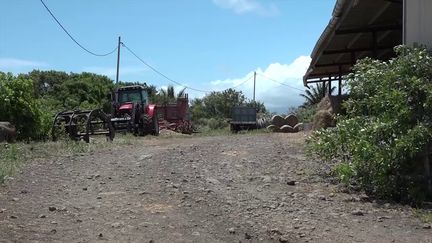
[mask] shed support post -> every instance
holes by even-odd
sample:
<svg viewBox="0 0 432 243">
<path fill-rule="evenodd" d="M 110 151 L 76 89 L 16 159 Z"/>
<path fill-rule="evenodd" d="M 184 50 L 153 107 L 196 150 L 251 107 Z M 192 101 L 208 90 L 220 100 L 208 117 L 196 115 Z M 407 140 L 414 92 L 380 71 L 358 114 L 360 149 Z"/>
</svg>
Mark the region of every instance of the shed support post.
<svg viewBox="0 0 432 243">
<path fill-rule="evenodd" d="M 431 163 L 430 159 L 431 153 L 430 149 L 431 145 L 429 143 L 426 147 L 425 151 L 424 160 L 424 165 L 426 181 L 427 185 L 427 189 L 429 193 L 432 192 L 432 178 Z"/>
<path fill-rule="evenodd" d="M 341 96 L 342 94 L 342 68 L 343 67 L 339 66 L 339 73 L 338 88 L 338 95 Z"/>
<path fill-rule="evenodd" d="M 377 50 L 377 35 L 376 31 L 373 31 L 372 34 L 372 43 L 373 53 L 373 57 L 376 59 L 378 55 Z"/>
<path fill-rule="evenodd" d="M 323 90 L 322 88 L 323 96 L 324 98 L 326 95 L 326 82 L 324 79 L 322 82 Z"/>
<path fill-rule="evenodd" d="M 329 76 L 328 87 L 328 92 L 329 96 L 331 96 L 332 86 L 331 81 L 332 83 L 332 78 L 333 77 Z"/>
</svg>

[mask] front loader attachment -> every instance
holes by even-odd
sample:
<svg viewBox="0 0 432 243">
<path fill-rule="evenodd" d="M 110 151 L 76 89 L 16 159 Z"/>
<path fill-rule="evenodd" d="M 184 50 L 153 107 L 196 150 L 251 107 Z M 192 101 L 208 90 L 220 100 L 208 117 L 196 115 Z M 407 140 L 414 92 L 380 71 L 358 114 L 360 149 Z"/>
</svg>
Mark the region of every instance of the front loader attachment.
<svg viewBox="0 0 432 243">
<path fill-rule="evenodd" d="M 55 142 L 62 134 L 66 134 L 73 140 L 78 141 L 82 139 L 88 143 L 90 140 L 90 136 L 97 135 L 105 135 L 110 142 L 114 139 L 115 133 L 109 117 L 100 109 L 93 110 L 83 110 L 65 111 L 58 113 L 55 117 L 53 122 L 52 133 L 52 138 Z"/>
</svg>

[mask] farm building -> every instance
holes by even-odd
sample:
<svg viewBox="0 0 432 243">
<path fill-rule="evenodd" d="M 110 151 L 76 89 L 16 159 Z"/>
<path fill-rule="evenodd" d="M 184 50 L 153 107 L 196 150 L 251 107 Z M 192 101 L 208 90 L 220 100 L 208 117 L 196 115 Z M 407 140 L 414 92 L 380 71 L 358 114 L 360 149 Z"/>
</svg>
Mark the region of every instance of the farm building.
<svg viewBox="0 0 432 243">
<path fill-rule="evenodd" d="M 310 84 L 317 83 L 330 83 L 329 90 L 337 83 L 339 96 L 342 92 L 342 77 L 349 73 L 356 61 L 365 57 L 371 57 L 386 60 L 394 56 L 393 47 L 400 44 L 415 45 L 426 45 L 432 48 L 432 28 L 427 25 L 432 24 L 432 0 L 337 0 L 331 19 L 315 46 L 311 55 L 312 60 L 303 80 L 306 87 Z"/>
</svg>

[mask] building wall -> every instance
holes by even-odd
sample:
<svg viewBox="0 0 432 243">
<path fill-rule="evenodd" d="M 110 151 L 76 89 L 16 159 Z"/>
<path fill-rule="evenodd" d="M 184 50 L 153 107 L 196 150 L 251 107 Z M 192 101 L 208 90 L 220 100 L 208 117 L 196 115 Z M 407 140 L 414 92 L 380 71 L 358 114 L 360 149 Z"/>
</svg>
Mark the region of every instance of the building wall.
<svg viewBox="0 0 432 243">
<path fill-rule="evenodd" d="M 426 45 L 430 48 L 432 48 L 432 0 L 404 0 L 404 43 L 410 45 L 417 44 Z"/>
</svg>

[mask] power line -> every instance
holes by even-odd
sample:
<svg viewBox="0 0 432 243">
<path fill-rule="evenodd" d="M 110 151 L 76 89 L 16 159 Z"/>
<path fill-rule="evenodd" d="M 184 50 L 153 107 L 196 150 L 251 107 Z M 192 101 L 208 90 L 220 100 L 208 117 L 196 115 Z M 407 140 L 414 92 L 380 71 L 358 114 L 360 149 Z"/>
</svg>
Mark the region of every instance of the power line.
<svg viewBox="0 0 432 243">
<path fill-rule="evenodd" d="M 141 58 L 127 46 L 123 43 L 120 44 L 124 47 L 134 56 L 146 66 L 152 70 L 156 73 L 168 80 L 178 85 L 188 89 L 200 92 L 209 93 L 214 91 L 212 91 L 197 89 L 193 88 L 176 81 L 170 78 L 146 62 Z"/>
<path fill-rule="evenodd" d="M 113 50 L 110 52 L 103 54 L 98 54 L 91 51 L 86 48 L 77 41 L 67 30 L 55 16 L 52 12 L 44 2 L 45 1 L 41 0 L 40 1 L 52 17 L 62 29 L 70 38 L 73 41 L 80 47 L 85 51 L 95 56 L 107 56 L 113 53 L 117 50 L 117 47 Z"/>
<path fill-rule="evenodd" d="M 231 87 L 229 88 L 236 88 L 244 84 L 249 81 L 254 77 L 252 76 L 247 79 L 238 84 Z M 227 89 L 229 89 L 228 87 Z"/>
<path fill-rule="evenodd" d="M 192 90 L 200 92 L 208 93 L 215 92 L 220 92 L 222 91 L 207 90 L 197 89 L 183 84 L 179 82 L 174 80 L 161 72 L 149 64 L 141 58 L 133 51 L 127 46 L 122 42 L 121 45 L 124 47 L 134 56 L 146 66 L 152 70 L 156 73 L 168 80 L 182 87 Z M 227 88 L 223 90 L 225 90 L 238 87 L 251 80 L 251 79 L 253 76 L 238 84 Z"/>
<path fill-rule="evenodd" d="M 282 82 L 268 77 L 261 73 L 256 73 L 259 75 L 269 80 L 277 83 L 291 88 L 299 91 L 304 92 L 304 90 L 297 88 Z"/>
</svg>

